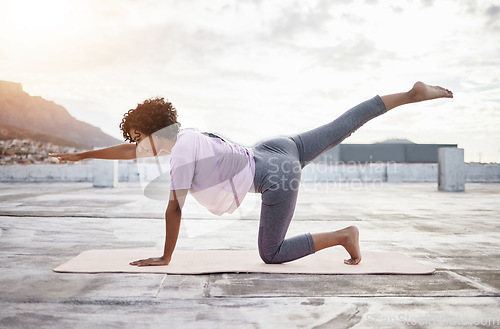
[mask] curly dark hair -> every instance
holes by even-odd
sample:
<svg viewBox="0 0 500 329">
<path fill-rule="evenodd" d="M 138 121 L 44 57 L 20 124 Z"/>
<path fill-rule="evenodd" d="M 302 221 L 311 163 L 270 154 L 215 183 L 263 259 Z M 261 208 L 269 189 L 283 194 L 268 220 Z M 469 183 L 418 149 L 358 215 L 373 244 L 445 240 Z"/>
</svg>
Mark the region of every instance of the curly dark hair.
<svg viewBox="0 0 500 329">
<path fill-rule="evenodd" d="M 119 127 L 122 130 L 125 141 L 134 142 L 133 138 L 129 135 L 131 129 L 137 130 L 147 135 L 150 135 L 164 128 L 175 124 L 174 129 L 169 130 L 169 136 L 164 136 L 168 138 L 173 138 L 178 133 L 180 125 L 177 121 L 177 111 L 173 105 L 162 97 L 146 99 L 143 103 L 138 104 L 136 108 L 132 109 L 125 113 Z"/>
</svg>

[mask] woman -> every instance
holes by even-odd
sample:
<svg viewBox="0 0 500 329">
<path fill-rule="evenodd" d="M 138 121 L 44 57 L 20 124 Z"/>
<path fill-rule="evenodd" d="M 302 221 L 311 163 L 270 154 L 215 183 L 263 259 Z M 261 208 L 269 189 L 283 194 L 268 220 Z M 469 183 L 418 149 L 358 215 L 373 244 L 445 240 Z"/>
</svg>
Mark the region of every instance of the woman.
<svg viewBox="0 0 500 329">
<path fill-rule="evenodd" d="M 341 142 L 368 121 L 394 108 L 405 104 L 440 98 L 453 98 L 452 92 L 444 88 L 416 82 L 410 91 L 382 96 L 377 96 L 354 107 L 335 120 L 317 128 L 297 135 L 266 140 L 249 149 L 226 141 L 218 136 L 193 129 L 180 129 L 176 109 L 162 98 L 148 100 L 126 113 L 120 125 L 125 140 L 136 144 L 122 144 L 104 149 L 72 154 L 52 154 L 61 161 L 77 161 L 88 158 L 109 159 L 130 159 L 171 154 L 170 171 L 170 196 L 166 211 L 166 236 L 163 256 L 134 261 L 129 264 L 137 266 L 169 265 L 178 236 L 183 205 L 188 191 L 203 205 L 214 214 L 231 213 L 238 208 L 247 192 L 261 193 L 262 200 L 258 241 L 259 253 L 264 263 L 280 263 L 292 261 L 332 246 L 342 245 L 352 257 L 343 263 L 356 266 L 361 260 L 358 229 L 353 225 L 337 231 L 302 235 L 284 239 L 294 212 L 302 168 L 318 156 Z"/>
</svg>

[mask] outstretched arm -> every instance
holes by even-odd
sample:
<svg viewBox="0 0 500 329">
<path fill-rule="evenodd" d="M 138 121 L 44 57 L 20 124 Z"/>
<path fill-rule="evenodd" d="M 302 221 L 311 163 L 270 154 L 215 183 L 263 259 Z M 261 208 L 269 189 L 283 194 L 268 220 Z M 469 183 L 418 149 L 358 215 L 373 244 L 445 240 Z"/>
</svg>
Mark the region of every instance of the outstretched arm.
<svg viewBox="0 0 500 329">
<path fill-rule="evenodd" d="M 95 159 L 108 159 L 123 160 L 134 159 L 140 157 L 146 157 L 152 155 L 137 153 L 137 146 L 134 144 L 124 143 L 117 145 L 97 150 L 94 150 L 76 153 L 72 153 L 50 154 L 50 156 L 58 158 L 61 161 L 79 161 L 92 158 Z"/>
<path fill-rule="evenodd" d="M 163 256 L 139 260 L 131 262 L 130 265 L 139 266 L 156 266 L 167 265 L 171 262 L 171 257 L 174 251 L 179 232 L 182 213 L 181 209 L 184 203 L 188 190 L 172 190 L 170 200 L 165 214 L 166 230 L 164 250 Z"/>
</svg>

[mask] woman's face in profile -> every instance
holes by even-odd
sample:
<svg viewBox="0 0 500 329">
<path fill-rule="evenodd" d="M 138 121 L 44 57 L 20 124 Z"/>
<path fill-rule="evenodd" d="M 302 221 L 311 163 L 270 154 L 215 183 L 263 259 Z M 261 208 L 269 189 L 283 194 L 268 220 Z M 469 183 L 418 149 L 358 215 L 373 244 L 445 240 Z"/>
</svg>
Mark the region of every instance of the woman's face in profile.
<svg viewBox="0 0 500 329">
<path fill-rule="evenodd" d="M 137 153 L 146 156 L 154 156 L 167 155 L 171 153 L 171 149 L 173 145 L 169 140 L 154 135 L 147 135 L 141 132 L 136 129 L 131 129 L 129 133 L 133 140 L 137 146 Z"/>
</svg>

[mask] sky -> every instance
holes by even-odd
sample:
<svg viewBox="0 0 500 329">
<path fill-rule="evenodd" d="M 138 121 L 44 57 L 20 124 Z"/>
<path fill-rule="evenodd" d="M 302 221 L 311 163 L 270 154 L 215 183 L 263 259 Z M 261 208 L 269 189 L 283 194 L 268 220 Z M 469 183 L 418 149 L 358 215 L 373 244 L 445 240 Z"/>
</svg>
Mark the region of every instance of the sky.
<svg viewBox="0 0 500 329">
<path fill-rule="evenodd" d="M 465 150 L 465 160 L 469 162 L 500 162 L 500 2 L 491 0 L 406 0 L 394 1 L 372 0 L 286 0 L 274 1 L 252 0 L 141 0 L 0 0 L 0 80 L 20 82 L 29 94 L 38 95 L 64 106 L 74 117 L 98 127 L 115 138 L 121 138 L 119 124 L 125 112 L 149 97 L 164 97 L 175 105 L 182 126 L 214 132 L 245 146 L 251 146 L 263 139 L 302 132 L 333 120 L 351 107 L 373 96 L 406 91 L 418 80 L 452 89 L 455 96 L 453 100 L 446 99 L 404 106 L 372 120 L 347 139 L 344 143 L 371 143 L 394 139 L 408 139 L 417 143 L 457 144 Z"/>
</svg>

